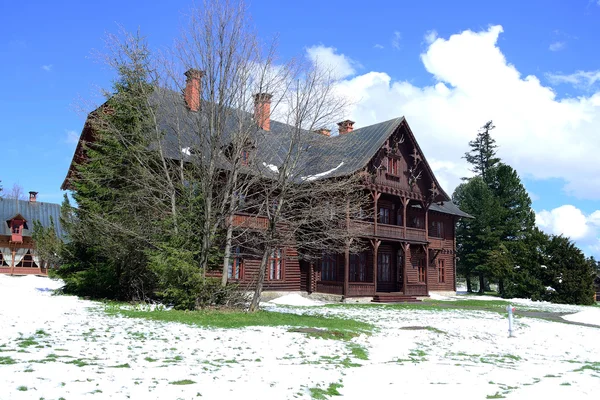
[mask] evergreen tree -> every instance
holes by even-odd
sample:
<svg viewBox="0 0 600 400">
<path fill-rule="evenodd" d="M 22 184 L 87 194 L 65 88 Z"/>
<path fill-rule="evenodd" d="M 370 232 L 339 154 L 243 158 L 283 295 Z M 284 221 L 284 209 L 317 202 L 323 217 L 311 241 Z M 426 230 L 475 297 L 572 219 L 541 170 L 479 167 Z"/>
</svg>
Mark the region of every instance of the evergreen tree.
<svg viewBox="0 0 600 400">
<path fill-rule="evenodd" d="M 471 150 L 465 154 L 464 158 L 473 166 L 472 171 L 477 175 L 482 177 L 487 183 L 488 179 L 488 172 L 501 161 L 496 156 L 496 150 L 497 146 L 494 139 L 491 136 L 490 131 L 495 128 L 492 121 L 490 120 L 480 129 L 475 140 L 469 142 Z"/>
<path fill-rule="evenodd" d="M 491 251 L 497 249 L 501 243 L 501 232 L 495 229 L 501 222 L 502 211 L 499 203 L 490 189 L 481 177 L 475 177 L 458 186 L 453 195 L 453 201 L 464 211 L 470 214 L 474 218 L 464 218 L 459 221 L 456 230 L 457 252 L 459 260 L 457 264 L 457 272 L 467 278 L 467 290 L 472 292 L 471 277 L 479 276 L 479 292 L 483 294 L 485 287 L 485 277 L 492 273 L 488 263 Z"/>
</svg>

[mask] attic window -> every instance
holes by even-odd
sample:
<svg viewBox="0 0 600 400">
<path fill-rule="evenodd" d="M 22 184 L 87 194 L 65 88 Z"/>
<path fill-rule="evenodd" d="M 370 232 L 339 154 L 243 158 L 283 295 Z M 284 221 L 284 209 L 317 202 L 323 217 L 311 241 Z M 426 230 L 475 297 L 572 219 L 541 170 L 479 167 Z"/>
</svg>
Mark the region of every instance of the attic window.
<svg viewBox="0 0 600 400">
<path fill-rule="evenodd" d="M 399 162 L 398 158 L 393 157 L 389 157 L 388 160 L 388 165 L 387 172 L 392 175 L 399 176 Z"/>
<path fill-rule="evenodd" d="M 247 150 L 243 150 L 241 154 L 241 164 L 247 166 L 249 163 L 249 153 Z"/>
</svg>

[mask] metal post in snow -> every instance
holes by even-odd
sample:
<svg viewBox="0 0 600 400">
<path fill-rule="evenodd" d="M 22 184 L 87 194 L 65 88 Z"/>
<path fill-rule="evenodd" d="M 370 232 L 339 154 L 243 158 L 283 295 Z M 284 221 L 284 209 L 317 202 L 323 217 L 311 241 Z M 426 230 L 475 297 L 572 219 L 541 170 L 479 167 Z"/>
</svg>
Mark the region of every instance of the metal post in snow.
<svg viewBox="0 0 600 400">
<path fill-rule="evenodd" d="M 508 316 L 509 324 L 509 337 L 514 337 L 513 334 L 513 328 L 512 330 L 513 324 L 513 313 L 515 309 L 512 305 L 509 304 L 507 307 Z"/>
</svg>

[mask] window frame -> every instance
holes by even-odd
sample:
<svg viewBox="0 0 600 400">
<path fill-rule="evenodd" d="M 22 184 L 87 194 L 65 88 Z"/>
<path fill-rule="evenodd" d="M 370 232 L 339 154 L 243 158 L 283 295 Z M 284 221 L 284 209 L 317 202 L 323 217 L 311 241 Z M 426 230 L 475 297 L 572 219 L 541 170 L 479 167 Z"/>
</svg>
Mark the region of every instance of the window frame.
<svg viewBox="0 0 600 400">
<path fill-rule="evenodd" d="M 350 282 L 366 282 L 367 278 L 367 256 L 365 252 L 363 252 L 356 254 L 350 254 L 349 279 Z"/>
<path fill-rule="evenodd" d="M 441 259 L 439 259 L 437 260 L 438 268 L 438 283 L 446 283 L 446 275 L 445 260 Z"/>
<path fill-rule="evenodd" d="M 396 157 L 391 156 L 389 157 L 388 158 L 388 162 L 387 173 L 394 176 L 400 176 L 399 169 L 400 171 L 399 164 L 399 159 Z"/>
<path fill-rule="evenodd" d="M 377 221 L 381 224 L 385 224 L 389 225 L 391 221 L 390 216 L 392 210 L 389 208 L 380 205 L 379 210 L 379 221 Z M 384 215 L 386 219 L 384 220 Z"/>
<path fill-rule="evenodd" d="M 329 253 L 323 253 L 321 260 L 321 281 L 329 282 L 333 282 L 337 281 L 337 270 L 338 264 L 337 255 Z"/>
<path fill-rule="evenodd" d="M 284 280 L 284 251 L 280 248 L 276 248 L 271 251 L 268 261 L 269 265 L 269 271 L 268 280 L 273 281 L 279 281 Z"/>
<path fill-rule="evenodd" d="M 239 280 L 243 279 L 244 265 L 244 261 L 242 256 L 241 247 L 239 246 L 234 246 L 232 251 L 230 255 L 228 269 L 227 273 L 228 277 L 228 280 Z"/>
<path fill-rule="evenodd" d="M 426 283 L 426 278 L 427 280 L 426 274 L 425 259 L 421 258 L 418 262 L 418 282 L 421 283 Z"/>
</svg>

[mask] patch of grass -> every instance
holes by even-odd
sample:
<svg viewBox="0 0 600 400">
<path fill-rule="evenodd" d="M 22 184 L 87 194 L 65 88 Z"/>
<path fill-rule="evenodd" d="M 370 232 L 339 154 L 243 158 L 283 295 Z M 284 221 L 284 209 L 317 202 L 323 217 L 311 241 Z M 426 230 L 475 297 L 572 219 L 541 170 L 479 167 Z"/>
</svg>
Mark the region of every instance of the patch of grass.
<svg viewBox="0 0 600 400">
<path fill-rule="evenodd" d="M 20 386 L 16 388 L 18 389 L 16 390 L 21 391 L 28 391 L 28 387 L 24 386 Z"/>
<path fill-rule="evenodd" d="M 169 384 L 176 385 L 184 385 L 195 384 L 196 382 L 192 380 L 186 379 L 182 380 L 169 382 Z"/>
<path fill-rule="evenodd" d="M 504 396 L 498 392 L 497 392 L 493 395 L 488 395 L 487 394 L 486 399 L 498 399 L 505 398 L 505 396 Z"/>
<path fill-rule="evenodd" d="M 344 386 L 340 383 L 332 383 L 326 388 L 328 389 L 323 389 L 319 387 L 310 388 L 309 391 L 312 399 L 317 400 L 327 400 L 331 396 L 341 396 L 341 392 L 340 394 L 338 390 Z"/>
<path fill-rule="evenodd" d="M 121 364 L 113 366 L 109 366 L 109 368 L 131 368 L 129 364 L 127 363 L 123 364 Z"/>
<path fill-rule="evenodd" d="M 363 346 L 358 344 L 349 344 L 348 347 L 354 357 L 361 360 L 368 360 L 368 353 L 367 349 Z"/>
<path fill-rule="evenodd" d="M 36 336 L 49 336 L 49 334 L 42 329 L 38 329 L 35 333 Z"/>
<path fill-rule="evenodd" d="M 28 368 L 23 371 L 23 372 L 28 373 L 33 372 L 35 371 L 31 368 Z"/>
<path fill-rule="evenodd" d="M 10 357 L 6 356 L 8 357 L 0 357 L 0 365 L 11 365 L 16 363 L 16 361 Z"/>
<path fill-rule="evenodd" d="M 158 360 L 150 357 L 145 357 L 144 360 L 150 362 L 155 362 Z"/>
<path fill-rule="evenodd" d="M 290 332 L 294 332 L 305 333 L 307 336 L 317 338 L 323 339 L 342 340 L 350 340 L 355 337 L 359 335 L 359 333 L 351 331 L 330 330 L 326 329 L 308 328 L 292 328 L 287 331 Z"/>
<path fill-rule="evenodd" d="M 79 367 L 83 367 L 89 365 L 91 365 L 85 361 L 81 359 L 75 359 L 77 360 L 72 360 L 65 363 L 68 364 L 73 364 Z"/>
<path fill-rule="evenodd" d="M 158 321 L 176 322 L 204 327 L 227 328 L 242 328 L 252 326 L 277 326 L 306 327 L 327 329 L 332 332 L 339 332 L 339 334 L 331 334 L 335 336 L 343 334 L 352 334 L 369 333 L 374 329 L 373 325 L 355 320 L 336 317 L 326 317 L 322 316 L 261 311 L 254 313 L 250 313 L 239 311 L 225 311 L 209 310 L 197 311 L 161 310 L 147 311 L 126 309 L 122 307 L 113 306 L 104 308 L 108 314 L 121 315 L 132 318 L 141 318 Z"/>
<path fill-rule="evenodd" d="M 583 366 L 577 369 L 573 370 L 573 372 L 581 372 L 586 370 L 590 370 L 596 372 L 600 372 L 600 362 L 585 362 Z"/>
<path fill-rule="evenodd" d="M 18 339 L 19 342 L 17 347 L 26 348 L 30 346 L 38 345 L 39 343 L 36 341 L 35 341 L 34 337 L 29 337 L 25 338 L 22 338 Z"/>
<path fill-rule="evenodd" d="M 564 382 L 559 385 L 563 386 L 570 386 L 572 385 L 568 382 Z"/>
</svg>

